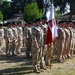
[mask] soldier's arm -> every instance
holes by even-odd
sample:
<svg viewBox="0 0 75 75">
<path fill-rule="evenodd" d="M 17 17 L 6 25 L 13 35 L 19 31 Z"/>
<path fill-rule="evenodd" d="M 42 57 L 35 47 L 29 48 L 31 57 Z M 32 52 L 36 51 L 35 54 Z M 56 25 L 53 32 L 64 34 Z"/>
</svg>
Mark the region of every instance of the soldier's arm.
<svg viewBox="0 0 75 75">
<path fill-rule="evenodd" d="M 35 42 L 33 42 L 37 50 L 39 49 L 39 46 L 37 42 L 36 37 L 34 41 Z"/>
</svg>

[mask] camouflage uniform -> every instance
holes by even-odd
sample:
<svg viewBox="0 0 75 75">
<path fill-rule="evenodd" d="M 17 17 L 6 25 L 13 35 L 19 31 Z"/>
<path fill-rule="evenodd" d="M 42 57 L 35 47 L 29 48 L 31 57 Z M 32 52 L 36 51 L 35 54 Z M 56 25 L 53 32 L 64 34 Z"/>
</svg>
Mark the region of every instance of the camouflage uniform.
<svg viewBox="0 0 75 75">
<path fill-rule="evenodd" d="M 65 33 L 63 29 L 64 28 L 58 27 L 58 33 L 57 44 L 57 48 L 58 52 L 57 57 L 58 55 L 58 60 L 59 62 L 63 62 L 64 54 L 64 50 L 65 46 L 64 48 L 65 44 Z"/>
<path fill-rule="evenodd" d="M 18 31 L 16 27 L 12 27 L 13 32 L 14 36 L 14 40 L 13 47 L 13 55 L 14 55 L 16 51 L 17 55 L 19 53 L 18 48 Z"/>
<path fill-rule="evenodd" d="M 6 55 L 11 55 L 10 53 L 11 51 L 13 55 L 13 39 L 14 37 L 13 32 L 11 28 L 7 28 L 6 31 Z"/>
<path fill-rule="evenodd" d="M 2 27 L 0 30 L 0 51 L 2 54 L 2 47 L 4 36 L 4 31 Z"/>
<path fill-rule="evenodd" d="M 20 54 L 20 48 L 22 47 L 23 37 L 23 31 L 21 26 L 19 26 L 17 27 L 18 33 L 18 51 Z"/>
<path fill-rule="evenodd" d="M 42 24 L 41 27 L 42 29 L 40 30 L 43 30 L 43 34 L 42 32 L 43 36 L 43 42 L 42 53 L 41 66 L 46 67 L 45 62 L 45 58 L 47 50 L 47 46 L 45 44 L 46 38 L 47 28 L 47 24 L 45 23 L 46 24 Z"/>
<path fill-rule="evenodd" d="M 72 27 L 68 27 L 68 28 L 70 32 L 70 38 L 69 43 L 69 47 L 68 51 L 69 49 L 68 53 L 68 57 L 71 58 L 72 46 L 72 38 L 73 40 L 72 35 L 73 37 Z"/>
<path fill-rule="evenodd" d="M 40 70 L 40 66 L 42 55 L 42 51 L 43 41 L 43 37 L 42 39 L 43 35 L 42 37 L 42 31 L 40 26 L 36 26 L 34 27 L 33 25 L 32 32 L 32 51 L 33 65 L 33 70 L 38 70 L 36 71 Z"/>
<path fill-rule="evenodd" d="M 65 43 L 65 58 L 68 58 L 67 54 L 68 52 L 69 45 L 69 41 L 70 37 L 68 29 L 64 28 L 65 34 L 66 34 Z"/>
<path fill-rule="evenodd" d="M 31 51 L 32 38 L 32 28 L 30 27 L 25 27 L 24 29 L 25 35 L 24 33 L 25 37 L 26 47 L 26 57 L 30 57 Z"/>
</svg>

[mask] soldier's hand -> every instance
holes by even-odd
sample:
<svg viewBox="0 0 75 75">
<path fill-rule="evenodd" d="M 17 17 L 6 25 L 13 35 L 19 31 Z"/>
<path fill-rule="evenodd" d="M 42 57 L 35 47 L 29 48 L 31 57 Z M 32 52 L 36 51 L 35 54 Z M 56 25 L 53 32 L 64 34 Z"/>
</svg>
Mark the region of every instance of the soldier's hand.
<svg viewBox="0 0 75 75">
<path fill-rule="evenodd" d="M 37 51 L 39 48 L 37 45 L 36 47 Z"/>
</svg>

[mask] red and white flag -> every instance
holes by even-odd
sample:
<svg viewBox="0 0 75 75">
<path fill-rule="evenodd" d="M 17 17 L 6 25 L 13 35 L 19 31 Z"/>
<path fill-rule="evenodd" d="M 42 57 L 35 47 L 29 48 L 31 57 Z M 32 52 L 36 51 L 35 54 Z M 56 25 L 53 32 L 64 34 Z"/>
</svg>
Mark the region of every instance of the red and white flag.
<svg viewBox="0 0 75 75">
<path fill-rule="evenodd" d="M 49 16 L 48 27 L 46 39 L 46 43 L 47 45 L 53 42 L 53 41 L 57 36 L 58 38 L 57 30 L 56 21 L 54 15 L 54 7 L 52 3 L 50 13 L 48 16 Z"/>
</svg>

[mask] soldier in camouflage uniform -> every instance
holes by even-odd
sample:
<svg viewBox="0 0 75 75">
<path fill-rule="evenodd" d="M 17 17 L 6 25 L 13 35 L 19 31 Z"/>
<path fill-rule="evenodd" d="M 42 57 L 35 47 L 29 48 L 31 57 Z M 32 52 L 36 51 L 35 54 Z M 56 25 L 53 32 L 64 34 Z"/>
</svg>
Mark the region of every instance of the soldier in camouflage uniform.
<svg viewBox="0 0 75 75">
<path fill-rule="evenodd" d="M 4 36 L 3 24 L 1 22 L 0 25 L 0 53 L 2 53 L 2 47 Z"/>
<path fill-rule="evenodd" d="M 68 26 L 65 21 L 65 25 L 64 23 L 65 27 L 64 30 L 66 35 L 65 42 L 65 51 L 64 49 L 65 55 L 66 60 L 69 56 L 68 57 L 69 45 L 70 40 L 69 42 L 70 38 L 70 32 L 68 28 Z"/>
<path fill-rule="evenodd" d="M 25 37 L 26 43 L 26 57 L 29 58 L 31 57 L 31 50 L 32 38 L 32 30 L 31 26 L 32 24 L 30 20 L 28 23 L 28 26 L 24 28 L 25 35 L 24 33 Z"/>
<path fill-rule="evenodd" d="M 65 35 L 64 26 L 64 22 L 62 21 L 60 21 L 58 27 L 58 35 L 57 42 L 56 46 L 57 44 L 58 55 L 57 53 L 58 58 L 58 62 L 63 62 L 65 59 L 64 54 L 65 56 L 64 52 L 65 46 Z"/>
<path fill-rule="evenodd" d="M 41 72 L 40 65 L 42 56 L 42 52 L 43 40 L 43 35 L 40 25 L 40 19 L 38 19 L 40 18 L 36 19 L 36 26 L 33 26 L 32 31 L 32 54 L 33 64 L 33 68 L 34 72 L 39 73 Z"/>
<path fill-rule="evenodd" d="M 17 25 L 18 35 L 18 53 L 20 53 L 20 48 L 22 47 L 23 37 L 23 31 L 21 22 L 20 21 L 17 23 L 18 27 Z"/>
<path fill-rule="evenodd" d="M 19 53 L 18 46 L 18 31 L 16 26 L 16 22 L 13 21 L 12 24 L 12 30 L 14 35 L 14 39 L 13 48 L 13 56 Z"/>
<path fill-rule="evenodd" d="M 46 54 L 47 50 L 47 46 L 45 45 L 46 39 L 47 27 L 47 23 L 46 25 L 47 21 L 47 17 L 45 16 L 44 16 L 40 19 L 42 19 L 41 22 L 42 22 L 41 27 L 43 31 L 44 35 L 43 36 L 44 41 L 43 41 L 42 54 L 41 66 L 45 67 L 43 68 L 46 69 L 45 66 L 46 68 L 46 64 L 45 61 L 46 63 L 45 57 L 47 53 Z"/>
<path fill-rule="evenodd" d="M 70 24 L 71 36 L 71 43 L 70 48 L 70 52 L 69 52 L 71 56 L 70 58 L 74 57 L 73 56 L 73 54 L 75 47 L 74 48 L 75 45 L 75 40 L 74 42 L 75 38 L 75 29 L 74 28 L 75 22 L 71 22 Z"/>
<path fill-rule="evenodd" d="M 7 22 L 7 27 L 5 31 L 6 31 L 5 40 L 6 38 L 6 55 L 8 56 L 12 55 L 13 54 L 13 47 L 14 37 L 13 32 L 11 26 L 11 22 Z M 12 54 L 11 54 L 11 53 L 12 53 Z"/>
<path fill-rule="evenodd" d="M 72 38 L 73 34 L 72 36 L 73 31 L 72 33 L 72 27 L 71 26 L 72 22 L 71 21 L 67 21 L 68 28 L 67 29 L 69 30 L 70 36 L 69 44 L 67 56 L 69 57 L 67 58 L 71 58 L 71 54 L 72 48 L 71 50 L 72 44 Z"/>
</svg>

